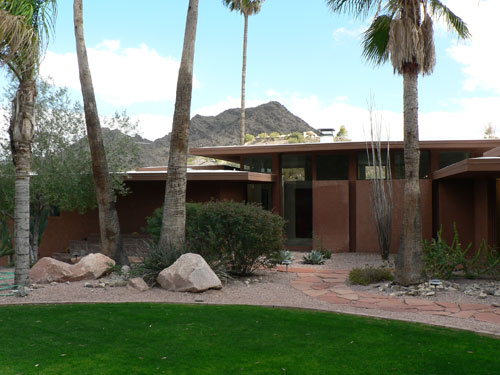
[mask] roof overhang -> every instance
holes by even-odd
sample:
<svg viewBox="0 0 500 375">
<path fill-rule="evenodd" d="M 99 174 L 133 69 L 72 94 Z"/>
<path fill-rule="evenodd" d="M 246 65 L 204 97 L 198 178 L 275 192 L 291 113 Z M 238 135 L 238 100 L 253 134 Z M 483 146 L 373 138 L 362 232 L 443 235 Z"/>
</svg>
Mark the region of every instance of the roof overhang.
<svg viewBox="0 0 500 375">
<path fill-rule="evenodd" d="M 187 181 L 235 181 L 261 183 L 269 183 L 275 181 L 276 177 L 274 175 L 262 173 L 243 171 L 221 170 L 187 170 Z M 126 181 L 166 181 L 167 173 L 165 170 L 160 171 L 133 171 L 127 172 Z"/>
<path fill-rule="evenodd" d="M 487 177 L 494 178 L 500 178 L 500 157 L 482 157 L 478 158 L 469 158 L 453 164 L 444 168 L 438 170 L 433 173 L 433 179 L 436 180 L 442 179 L 461 178 Z"/>
<path fill-rule="evenodd" d="M 188 151 L 191 155 L 202 156 L 239 163 L 241 156 L 262 155 L 289 153 L 333 152 L 364 150 L 369 146 L 369 142 L 332 142 L 330 143 L 312 143 L 290 144 L 243 146 L 224 146 L 214 147 L 192 148 Z M 439 141 L 419 141 L 419 147 L 423 150 L 469 150 L 482 154 L 497 147 L 500 149 L 500 140 L 441 140 Z M 404 150 L 404 141 L 393 141 L 388 144 L 392 150 Z M 382 149 L 387 149 L 387 142 L 382 142 Z"/>
</svg>

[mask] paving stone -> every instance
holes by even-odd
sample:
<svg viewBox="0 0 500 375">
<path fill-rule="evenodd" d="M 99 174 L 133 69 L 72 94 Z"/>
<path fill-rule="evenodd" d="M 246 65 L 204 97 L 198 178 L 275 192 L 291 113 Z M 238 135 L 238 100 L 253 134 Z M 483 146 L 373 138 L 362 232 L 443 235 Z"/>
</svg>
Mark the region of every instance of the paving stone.
<svg viewBox="0 0 500 375">
<path fill-rule="evenodd" d="M 384 299 L 374 298 L 361 298 L 360 297 L 359 302 L 370 304 L 376 304 L 380 302 L 384 301 Z"/>
<path fill-rule="evenodd" d="M 441 311 L 418 311 L 419 314 L 430 315 L 447 316 L 453 315 L 452 314 L 451 312 Z"/>
<path fill-rule="evenodd" d="M 468 310 L 470 311 L 463 311 L 456 313 L 452 315 L 453 317 L 467 319 L 472 317 L 476 311 L 472 310 Z"/>
<path fill-rule="evenodd" d="M 445 308 L 436 304 L 432 304 L 434 305 L 416 306 L 415 307 L 420 311 L 444 311 L 445 309 Z"/>
<path fill-rule="evenodd" d="M 330 292 L 327 290 L 304 290 L 303 292 L 307 295 L 311 296 L 312 297 L 316 297 Z"/>
<path fill-rule="evenodd" d="M 357 300 L 359 300 L 359 296 L 358 295 L 353 293 L 354 294 L 344 294 L 339 296 L 339 297 L 348 299 L 352 301 Z"/>
<path fill-rule="evenodd" d="M 329 288 L 331 286 L 327 283 L 316 283 L 311 285 L 311 288 L 317 290 L 325 290 Z"/>
<path fill-rule="evenodd" d="M 343 298 L 338 297 L 336 294 L 326 294 L 328 295 L 324 295 L 317 297 L 318 299 L 334 304 L 350 304 L 350 300 Z"/>
<path fill-rule="evenodd" d="M 359 301 L 359 300 L 357 301 L 352 301 L 351 304 L 352 307 L 355 307 L 369 309 L 374 309 L 374 305 L 369 303 L 364 303 Z"/>
<path fill-rule="evenodd" d="M 377 304 L 377 307 L 382 308 L 394 308 L 406 310 L 407 309 L 415 309 L 416 311 L 416 308 L 409 306 L 402 302 L 397 300 L 393 301 L 389 300 L 385 300 L 380 302 Z"/>
<path fill-rule="evenodd" d="M 459 306 L 462 311 L 475 310 L 491 310 L 493 309 L 491 305 L 479 304 L 459 304 Z"/>
<path fill-rule="evenodd" d="M 339 287 L 332 288 L 332 291 L 338 294 L 350 294 L 354 293 L 353 290 L 344 286 L 343 288 L 337 288 Z"/>
<path fill-rule="evenodd" d="M 459 313 L 461 311 L 460 308 L 456 307 L 458 308 L 446 308 L 445 311 L 452 313 Z"/>
<path fill-rule="evenodd" d="M 303 282 L 307 282 L 316 283 L 322 282 L 322 279 L 319 278 L 314 276 L 306 276 L 304 277 L 300 277 L 299 280 Z"/>
<path fill-rule="evenodd" d="M 429 300 L 412 298 L 405 298 L 404 300 L 407 305 L 414 306 L 421 306 L 434 305 L 434 302 Z"/>
<path fill-rule="evenodd" d="M 458 305 L 455 303 L 448 302 L 444 302 L 436 301 L 435 303 L 438 305 L 445 307 L 448 311 L 448 309 L 453 309 L 458 308 Z"/>
<path fill-rule="evenodd" d="M 482 321 L 494 324 L 500 324 L 500 315 L 494 313 L 488 312 L 484 313 L 476 313 L 474 316 L 476 320 Z"/>
<path fill-rule="evenodd" d="M 323 280 L 324 282 L 337 283 L 345 284 L 345 279 L 337 278 L 323 278 Z M 321 278 L 323 276 L 315 274 L 319 277 Z"/>
<path fill-rule="evenodd" d="M 499 315 L 500 315 L 500 309 L 498 309 L 494 310 L 495 313 Z"/>
<path fill-rule="evenodd" d="M 317 272 L 318 276 L 323 277 L 332 277 L 333 274 L 335 274 L 335 271 L 333 270 L 317 270 Z"/>
<path fill-rule="evenodd" d="M 374 293 L 362 292 L 357 292 L 358 295 L 362 297 L 371 298 L 384 298 L 385 300 L 385 296 L 380 296 Z"/>
</svg>

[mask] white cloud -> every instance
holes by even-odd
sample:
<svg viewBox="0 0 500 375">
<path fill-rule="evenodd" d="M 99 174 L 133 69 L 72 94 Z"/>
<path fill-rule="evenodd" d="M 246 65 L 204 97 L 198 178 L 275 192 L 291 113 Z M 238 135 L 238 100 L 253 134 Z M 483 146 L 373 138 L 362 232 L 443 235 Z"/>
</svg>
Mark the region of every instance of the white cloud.
<svg viewBox="0 0 500 375">
<path fill-rule="evenodd" d="M 173 117 L 165 115 L 144 113 L 144 114 L 135 115 L 131 116 L 131 120 L 139 122 L 139 131 L 140 135 L 149 140 L 155 140 L 163 137 L 171 131 Z"/>
<path fill-rule="evenodd" d="M 500 51 L 498 47 L 500 44 L 500 35 L 497 30 L 498 14 L 500 14 L 500 1 L 496 0 L 469 1 L 457 0 L 451 0 L 446 4 L 458 15 L 460 15 L 467 24 L 472 36 L 470 41 L 457 43 L 447 50 L 455 60 L 464 66 L 463 71 L 466 77 L 463 85 L 465 90 L 472 91 L 479 89 L 488 90 L 500 95 L 500 75 L 498 72 L 498 62 L 500 58 Z"/>
<path fill-rule="evenodd" d="M 352 29 L 349 29 L 344 27 L 340 27 L 340 28 L 335 29 L 332 34 L 335 41 L 338 42 L 342 41 L 345 38 L 352 38 L 359 39 L 366 28 L 364 27 L 360 27 Z"/>
<path fill-rule="evenodd" d="M 160 55 L 153 49 L 144 44 L 137 48 L 121 48 L 119 40 L 105 40 L 94 48 L 88 48 L 89 63 L 96 95 L 102 100 L 114 106 L 126 106 L 136 103 L 144 103 L 149 102 L 153 103 L 174 101 L 179 66 L 179 62 L 171 57 L 165 57 Z M 41 75 L 45 77 L 52 77 L 56 85 L 69 87 L 80 91 L 80 86 L 76 54 L 72 53 L 59 54 L 48 50 L 41 67 Z M 200 86 L 195 78 L 194 88 Z"/>
</svg>

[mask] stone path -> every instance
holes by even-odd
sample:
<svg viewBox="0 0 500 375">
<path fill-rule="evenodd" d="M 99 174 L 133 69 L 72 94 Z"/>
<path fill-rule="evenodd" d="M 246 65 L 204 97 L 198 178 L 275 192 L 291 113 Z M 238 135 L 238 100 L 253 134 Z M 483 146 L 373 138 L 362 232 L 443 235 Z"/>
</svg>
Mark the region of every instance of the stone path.
<svg viewBox="0 0 500 375">
<path fill-rule="evenodd" d="M 334 304 L 348 305 L 359 308 L 384 310 L 394 312 L 411 312 L 420 314 L 437 315 L 466 319 L 470 319 L 500 325 L 500 308 L 486 304 L 469 304 L 432 301 L 418 298 L 383 296 L 373 293 L 353 291 L 346 283 L 350 270 L 318 270 L 311 268 L 301 268 L 289 267 L 288 272 L 296 273 L 298 277 L 290 282 L 293 287 L 312 297 Z M 278 266 L 278 270 L 285 271 L 285 266 Z"/>
</svg>

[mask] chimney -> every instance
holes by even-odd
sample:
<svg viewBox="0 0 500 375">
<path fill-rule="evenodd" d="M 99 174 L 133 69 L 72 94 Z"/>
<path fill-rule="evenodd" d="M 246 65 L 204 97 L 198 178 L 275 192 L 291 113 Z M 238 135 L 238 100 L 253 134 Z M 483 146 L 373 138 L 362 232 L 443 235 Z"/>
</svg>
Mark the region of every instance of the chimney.
<svg viewBox="0 0 500 375">
<path fill-rule="evenodd" d="M 334 142 L 334 133 L 335 129 L 331 128 L 321 128 L 323 129 L 318 129 L 320 133 L 320 143 L 330 143 Z"/>
</svg>

